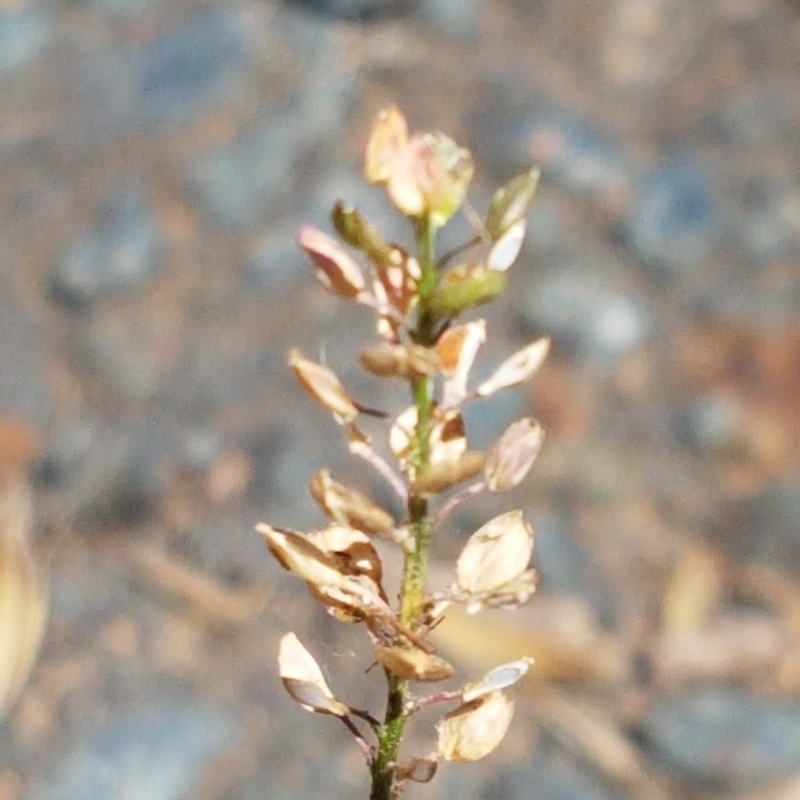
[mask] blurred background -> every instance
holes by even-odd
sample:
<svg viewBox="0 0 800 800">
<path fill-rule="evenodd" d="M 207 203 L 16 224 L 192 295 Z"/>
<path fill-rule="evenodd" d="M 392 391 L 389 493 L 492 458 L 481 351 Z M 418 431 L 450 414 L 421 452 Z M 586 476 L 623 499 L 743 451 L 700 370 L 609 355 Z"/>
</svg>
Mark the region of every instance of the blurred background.
<svg viewBox="0 0 800 800">
<path fill-rule="evenodd" d="M 534 161 L 544 170 L 525 249 L 512 272 L 511 289 L 490 311 L 479 373 L 539 334 L 553 336 L 552 357 L 532 384 L 469 410 L 468 433 L 474 447 L 486 446 L 513 418 L 533 412 L 548 430 L 544 452 L 516 496 L 470 501 L 434 541 L 435 572 L 444 574 L 468 536 L 491 516 L 516 505 L 533 521 L 542 589 L 525 612 L 449 622 L 438 634 L 442 652 L 470 679 L 496 663 L 530 653 L 538 662 L 518 689 L 517 715 L 503 747 L 483 763 L 445 767 L 430 786 L 411 787 L 408 797 L 448 800 L 787 800 L 800 797 L 800 106 L 800 6 L 789 0 L 286 0 L 2 0 L 0 20 L 0 475 L 5 499 L 31 475 L 35 564 L 50 571 L 50 619 L 37 664 L 0 727 L 0 800 L 186 800 L 366 797 L 366 772 L 342 725 L 298 711 L 278 684 L 275 659 L 279 634 L 294 629 L 323 663 L 334 691 L 353 705 L 377 707 L 383 690 L 355 631 L 337 625 L 271 560 L 253 526 L 260 520 L 302 529 L 323 522 L 304 486 L 320 466 L 393 507 L 386 489 L 348 455 L 335 427 L 296 386 L 284 363 L 289 345 L 326 358 L 357 396 L 396 411 L 405 399 L 357 370 L 352 355 L 371 334 L 371 320 L 322 292 L 293 243 L 304 220 L 325 227 L 333 200 L 349 199 L 403 238 L 380 192 L 362 185 L 359 160 L 372 116 L 389 101 L 401 105 L 415 129 L 440 128 L 473 149 L 477 167 L 470 202 L 484 211 L 496 185 Z M 436 715 L 418 722 L 407 754 L 428 750 Z M 10 580 L 3 593 L 41 606 L 41 591 Z M 24 663 L 1 630 L 6 662 Z M 32 651 L 33 622 L 18 640 Z"/>
</svg>

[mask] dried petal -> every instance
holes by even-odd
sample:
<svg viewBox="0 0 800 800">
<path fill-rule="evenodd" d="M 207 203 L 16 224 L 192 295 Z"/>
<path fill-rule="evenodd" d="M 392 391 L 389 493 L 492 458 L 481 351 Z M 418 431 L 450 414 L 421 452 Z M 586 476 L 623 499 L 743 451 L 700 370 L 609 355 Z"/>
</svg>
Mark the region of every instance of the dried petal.
<svg viewBox="0 0 800 800">
<path fill-rule="evenodd" d="M 407 379 L 432 376 L 436 373 L 438 366 L 438 358 L 435 351 L 418 345 L 382 343 L 362 349 L 359 354 L 359 361 L 366 371 L 373 375 L 384 377 L 396 377 Z"/>
<path fill-rule="evenodd" d="M 523 518 L 521 511 L 515 510 L 500 515 L 489 521 L 471 536 L 458 558 L 456 569 L 458 586 L 468 592 L 492 592 L 525 572 L 533 550 L 533 530 Z"/>
<path fill-rule="evenodd" d="M 286 359 L 301 385 L 322 405 L 331 412 L 340 424 L 351 422 L 359 415 L 358 407 L 346 392 L 343 386 L 333 371 L 326 367 L 305 357 L 297 349 L 291 349 Z"/>
<path fill-rule="evenodd" d="M 511 424 L 494 443 L 488 453 L 484 470 L 484 477 L 487 488 L 493 492 L 507 491 L 518 485 L 528 473 L 540 450 L 544 439 L 544 432 L 540 424 L 532 418 L 523 418 Z"/>
<path fill-rule="evenodd" d="M 486 232 L 492 240 L 497 240 L 510 228 L 525 217 L 535 194 L 540 176 L 540 170 L 536 166 L 529 170 L 514 177 L 496 192 L 491 204 L 486 221 Z"/>
<path fill-rule="evenodd" d="M 284 686 L 293 699 L 308 711 L 343 717 L 348 715 L 350 709 L 334 697 L 327 684 L 317 662 L 300 642 L 294 633 L 287 633 L 281 639 L 278 662 L 280 675 Z"/>
<path fill-rule="evenodd" d="M 496 242 L 492 247 L 487 258 L 487 266 L 493 270 L 504 272 L 514 264 L 520 252 L 525 237 L 526 225 L 525 220 L 520 220 L 506 231 Z"/>
<path fill-rule="evenodd" d="M 338 242 L 320 230 L 310 225 L 305 225 L 300 230 L 298 237 L 298 245 L 310 258 L 316 269 L 316 275 L 320 283 L 333 294 L 351 298 L 356 297 L 364 288 L 365 284 L 363 274 L 357 262 L 340 246 Z"/>
<path fill-rule="evenodd" d="M 402 679 L 424 682 L 435 682 L 445 680 L 454 674 L 454 667 L 442 658 L 433 654 L 427 653 L 418 648 L 375 645 L 376 657 L 385 668 Z"/>
<path fill-rule="evenodd" d="M 389 514 L 364 495 L 333 480 L 327 469 L 322 469 L 309 480 L 309 490 L 314 499 L 331 519 L 343 525 L 347 525 L 369 534 L 380 534 L 394 527 L 394 520 Z"/>
<path fill-rule="evenodd" d="M 514 703 L 506 698 L 501 692 L 497 691 L 463 705 L 444 717 L 438 727 L 438 744 L 437 751 L 440 757 L 450 761 L 475 761 L 489 754 L 499 745 L 506 733 L 513 715 Z"/>
<path fill-rule="evenodd" d="M 408 129 L 406 120 L 401 111 L 395 105 L 391 105 L 379 113 L 371 131 L 366 148 L 364 173 L 366 180 L 370 183 L 377 183 L 386 181 L 390 178 L 399 155 L 408 145 Z"/>
<path fill-rule="evenodd" d="M 489 302 L 499 296 L 506 289 L 507 277 L 503 272 L 490 268 L 483 264 L 463 263 L 452 268 L 443 275 L 429 302 L 429 309 L 436 317 L 455 317 L 469 309 Z"/>
<path fill-rule="evenodd" d="M 504 689 L 516 683 L 527 673 L 529 668 L 534 662 L 533 658 L 524 657 L 515 661 L 500 665 L 494 668 L 478 681 L 467 684 L 464 688 L 462 698 L 465 703 L 492 692 Z"/>
<path fill-rule="evenodd" d="M 542 366 L 549 350 L 550 344 L 549 338 L 541 338 L 523 348 L 504 361 L 490 377 L 479 386 L 475 393 L 476 397 L 487 397 L 502 389 L 507 388 L 523 383 L 531 378 Z"/>
<path fill-rule="evenodd" d="M 459 405 L 467 395 L 467 385 L 469 374 L 479 347 L 486 340 L 486 326 L 484 320 L 478 320 L 449 328 L 442 334 L 436 344 L 436 350 L 445 379 L 444 381 L 442 406 L 446 408 Z"/>
<path fill-rule="evenodd" d="M 412 491 L 417 494 L 434 494 L 442 492 L 478 474 L 484 466 L 485 456 L 482 452 L 468 451 L 453 461 L 441 461 L 431 464 L 417 475 L 412 485 Z"/>
</svg>

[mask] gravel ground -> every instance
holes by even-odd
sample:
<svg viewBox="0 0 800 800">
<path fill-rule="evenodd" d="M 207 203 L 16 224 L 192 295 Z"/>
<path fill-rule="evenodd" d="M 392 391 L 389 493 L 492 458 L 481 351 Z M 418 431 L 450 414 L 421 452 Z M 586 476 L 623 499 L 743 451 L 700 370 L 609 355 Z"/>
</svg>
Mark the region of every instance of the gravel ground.
<svg viewBox="0 0 800 800">
<path fill-rule="evenodd" d="M 297 713 L 278 683 L 275 661 L 278 636 L 288 628 L 314 644 L 337 692 L 359 707 L 379 703 L 381 685 L 356 634 L 324 618 L 290 577 L 277 569 L 252 528 L 261 519 L 301 529 L 321 523 L 304 485 L 321 465 L 386 500 L 385 490 L 349 458 L 331 423 L 302 396 L 284 364 L 291 345 L 325 355 L 353 390 L 393 409 L 401 400 L 359 373 L 351 358 L 371 323 L 321 292 L 292 242 L 299 223 L 324 224 L 332 201 L 344 196 L 395 226 L 380 195 L 360 183 L 360 155 L 371 118 L 387 102 L 398 102 L 417 129 L 440 128 L 472 147 L 478 167 L 471 202 L 483 209 L 495 185 L 536 160 L 544 174 L 509 292 L 490 313 L 482 370 L 538 334 L 553 335 L 552 357 L 533 385 L 471 411 L 467 426 L 474 446 L 486 446 L 514 417 L 533 412 L 547 429 L 547 444 L 531 476 L 510 501 L 468 504 L 434 544 L 435 571 L 445 570 L 471 531 L 513 502 L 534 522 L 541 593 L 524 613 L 450 622 L 440 632 L 441 649 L 471 676 L 504 659 L 533 652 L 538 663 L 522 687 L 512 735 L 487 762 L 447 769 L 408 797 L 496 800 L 787 800 L 800 796 L 800 200 L 800 7 L 789 0 L 558 0 L 321 0 L 289 1 L 19 0 L 0 7 L 0 424 L 35 430 L 43 449 L 35 468 L 39 551 L 51 570 L 51 618 L 42 653 L 23 694 L 0 729 L 0 800 L 196 800 L 366 796 L 360 755 L 333 720 Z M 0 445 L 0 465 L 14 460 L 13 436 Z M 427 747 L 431 729 L 421 724 L 414 745 Z"/>
</svg>

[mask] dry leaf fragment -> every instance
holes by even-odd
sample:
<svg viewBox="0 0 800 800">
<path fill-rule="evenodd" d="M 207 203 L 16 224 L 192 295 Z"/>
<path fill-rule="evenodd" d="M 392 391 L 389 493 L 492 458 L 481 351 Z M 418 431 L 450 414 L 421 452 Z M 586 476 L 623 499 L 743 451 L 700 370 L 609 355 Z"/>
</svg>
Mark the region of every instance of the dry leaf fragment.
<svg viewBox="0 0 800 800">
<path fill-rule="evenodd" d="M 438 756 L 449 761 L 473 761 L 483 758 L 495 749 L 505 736 L 513 715 L 514 703 L 506 698 L 499 690 L 466 703 L 444 717 L 438 727 Z"/>
<path fill-rule="evenodd" d="M 364 289 L 365 283 L 362 271 L 355 259 L 335 240 L 320 230 L 310 225 L 304 225 L 300 230 L 298 236 L 298 245 L 309 257 L 315 268 L 316 277 L 326 290 L 336 295 L 350 298 L 354 298 Z"/>
<path fill-rule="evenodd" d="M 350 423 L 358 416 L 359 410 L 355 403 L 349 396 L 338 378 L 332 370 L 303 356 L 297 349 L 291 349 L 288 355 L 287 361 L 301 385 L 324 407 L 331 412 L 340 424 Z"/>
<path fill-rule="evenodd" d="M 451 664 L 441 657 L 428 653 L 418 648 L 376 645 L 375 649 L 378 660 L 385 668 L 402 679 L 424 682 L 436 682 L 445 680 L 453 675 L 455 670 Z"/>
<path fill-rule="evenodd" d="M 533 548 L 533 529 L 523 518 L 521 510 L 514 510 L 500 515 L 492 519 L 472 535 L 459 556 L 456 567 L 457 582 L 460 589 L 470 593 L 489 592 L 496 590 L 526 572 Z"/>
<path fill-rule="evenodd" d="M 468 702 L 492 692 L 512 686 L 517 682 L 527 673 L 529 668 L 535 660 L 529 657 L 524 657 L 515 661 L 500 665 L 494 668 L 478 681 L 465 685 L 462 694 L 463 701 Z"/>
<path fill-rule="evenodd" d="M 518 485 L 528 473 L 540 451 L 544 438 L 544 432 L 540 424 L 532 418 L 523 418 L 511 424 L 499 437 L 488 452 L 484 469 L 484 478 L 487 488 L 493 492 L 507 491 Z"/>
<path fill-rule="evenodd" d="M 278 659 L 280 676 L 284 686 L 293 699 L 308 711 L 342 717 L 347 716 L 350 709 L 334 697 L 326 682 L 318 664 L 293 632 L 284 635 L 281 640 Z"/>
<path fill-rule="evenodd" d="M 347 525 L 369 534 L 381 534 L 394 527 L 394 521 L 390 514 L 378 506 L 364 495 L 333 480 L 327 469 L 321 469 L 309 480 L 309 490 L 312 496 L 326 514 L 333 520 L 342 525 Z"/>
<path fill-rule="evenodd" d="M 492 375 L 477 388 L 475 395 L 479 397 L 487 397 L 502 389 L 518 385 L 527 381 L 539 370 L 544 362 L 550 347 L 550 338 L 541 338 L 523 348 L 504 361 Z"/>
</svg>

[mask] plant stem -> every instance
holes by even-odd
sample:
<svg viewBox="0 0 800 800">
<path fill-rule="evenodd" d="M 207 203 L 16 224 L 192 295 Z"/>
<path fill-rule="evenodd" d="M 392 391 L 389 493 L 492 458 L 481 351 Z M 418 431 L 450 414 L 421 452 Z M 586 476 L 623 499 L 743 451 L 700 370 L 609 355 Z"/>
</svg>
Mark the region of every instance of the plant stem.
<svg viewBox="0 0 800 800">
<path fill-rule="evenodd" d="M 424 585 L 431 528 L 427 497 L 410 493 L 408 500 L 408 516 L 414 544 L 405 557 L 399 597 L 399 618 L 401 623 L 413 630 L 418 618 L 424 597 Z M 398 796 L 391 767 L 396 762 L 406 719 L 406 706 L 407 682 L 387 671 L 387 706 L 384 721 L 378 731 L 378 748 L 372 767 L 372 786 L 370 800 L 393 800 Z M 436 284 L 436 267 L 434 255 L 434 227 L 426 216 L 417 225 L 417 241 L 421 274 L 419 283 L 416 327 L 412 334 L 413 341 L 423 346 L 433 346 L 435 333 L 435 320 L 429 310 L 429 301 Z M 413 446 L 415 470 L 417 474 L 428 465 L 430 458 L 430 437 L 433 400 L 433 384 L 431 378 L 423 377 L 411 380 L 411 392 L 417 412 L 417 422 Z"/>
</svg>

